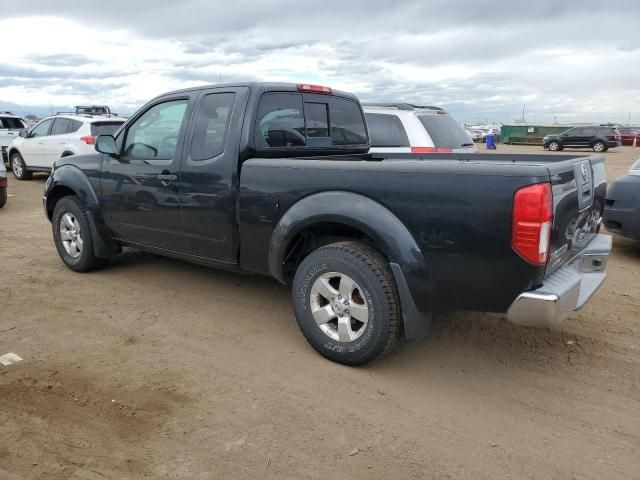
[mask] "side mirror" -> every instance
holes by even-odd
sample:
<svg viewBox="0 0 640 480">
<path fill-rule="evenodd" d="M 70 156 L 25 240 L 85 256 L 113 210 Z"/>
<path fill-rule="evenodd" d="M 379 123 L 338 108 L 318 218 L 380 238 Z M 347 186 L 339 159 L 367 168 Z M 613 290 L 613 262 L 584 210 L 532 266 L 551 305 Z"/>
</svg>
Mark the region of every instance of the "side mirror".
<svg viewBox="0 0 640 480">
<path fill-rule="evenodd" d="M 29 134 L 29 130 L 27 129 L 23 129 L 19 131 L 19 137 L 24 138 L 28 138 Z"/>
<path fill-rule="evenodd" d="M 110 135 L 99 135 L 96 140 L 95 146 L 95 150 L 101 153 L 110 155 L 117 156 L 118 154 L 116 143 L 114 138 Z"/>
</svg>

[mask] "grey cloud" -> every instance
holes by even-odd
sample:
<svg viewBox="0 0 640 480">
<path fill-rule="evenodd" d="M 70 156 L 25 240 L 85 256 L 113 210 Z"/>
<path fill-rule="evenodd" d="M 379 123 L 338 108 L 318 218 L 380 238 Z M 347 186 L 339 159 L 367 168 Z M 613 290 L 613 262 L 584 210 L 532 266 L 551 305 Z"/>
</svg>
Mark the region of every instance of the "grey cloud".
<svg viewBox="0 0 640 480">
<path fill-rule="evenodd" d="M 79 66 L 89 64 L 94 62 L 89 57 L 77 54 L 57 54 L 53 55 L 40 55 L 33 57 L 33 60 L 38 63 L 54 67 L 64 67 Z"/>
<path fill-rule="evenodd" d="M 228 2 L 204 0 L 163 1 L 151 0 L 111 0 L 107 9 L 102 1 L 48 0 L 22 0 L 19 9 L 12 9 L 7 15 L 51 15 L 69 18 L 104 29 L 123 29 L 145 39 L 173 39 L 181 48 L 181 56 L 158 60 L 153 72 L 179 82 L 216 83 L 222 74 L 222 81 L 260 80 L 259 72 L 251 71 L 250 63 L 294 53 L 316 56 L 316 65 L 328 82 L 348 82 L 360 85 L 355 93 L 367 100 L 404 100 L 444 105 L 462 119 L 483 115 L 496 119 L 515 116 L 527 96 L 535 96 L 531 111 L 550 119 L 555 115 L 590 115 L 597 100 L 603 116 L 612 112 L 608 100 L 619 105 L 628 99 L 628 109 L 640 112 L 637 67 L 640 62 L 640 43 L 635 39 L 640 9 L 638 0 L 562 2 L 555 0 L 520 2 L 456 0 L 357 0 L 348 2 L 332 0 L 310 5 L 291 0 L 262 2 L 243 0 Z M 0 65 L 0 85 L 12 80 L 21 85 L 44 85 L 70 79 L 81 83 L 104 78 L 124 78 L 139 72 L 116 72 L 106 64 L 95 64 L 95 72 L 79 73 L 74 67 L 91 62 L 84 54 L 38 56 L 28 59 L 32 67 Z M 462 66 L 471 72 L 468 78 L 451 78 L 442 83 L 431 78 L 399 78 L 397 71 L 404 67 L 449 69 Z M 579 55 L 605 51 L 600 65 L 591 65 Z M 576 57 L 563 59 L 556 50 L 563 50 Z M 272 78 L 281 73 L 274 67 L 268 72 Z"/>
</svg>

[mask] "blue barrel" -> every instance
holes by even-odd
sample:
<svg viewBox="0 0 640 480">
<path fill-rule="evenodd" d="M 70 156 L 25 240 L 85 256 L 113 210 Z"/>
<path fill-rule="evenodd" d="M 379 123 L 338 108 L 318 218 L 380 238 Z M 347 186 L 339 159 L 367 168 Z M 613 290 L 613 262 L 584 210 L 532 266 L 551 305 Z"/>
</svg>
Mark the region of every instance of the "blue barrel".
<svg viewBox="0 0 640 480">
<path fill-rule="evenodd" d="M 486 135 L 486 148 L 489 150 L 494 150 L 496 149 L 495 140 L 495 135 L 492 133 Z"/>
</svg>

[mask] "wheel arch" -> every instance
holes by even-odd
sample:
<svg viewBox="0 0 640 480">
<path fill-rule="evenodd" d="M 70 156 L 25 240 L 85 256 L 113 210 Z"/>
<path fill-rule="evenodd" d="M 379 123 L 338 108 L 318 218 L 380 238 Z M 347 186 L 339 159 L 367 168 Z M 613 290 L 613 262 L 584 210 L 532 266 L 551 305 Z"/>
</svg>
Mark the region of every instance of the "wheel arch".
<svg viewBox="0 0 640 480">
<path fill-rule="evenodd" d="M 311 195 L 297 202 L 284 214 L 273 232 L 269 248 L 269 272 L 281 282 L 287 284 L 298 265 L 307 254 L 324 244 L 346 239 L 356 239 L 372 246 L 385 257 L 395 278 L 402 309 L 405 334 L 406 338 L 421 338 L 427 335 L 430 328 L 428 301 L 431 290 L 431 281 L 424 256 L 414 237 L 401 220 L 382 204 L 366 196 L 350 192 L 330 191 Z"/>
<path fill-rule="evenodd" d="M 23 163 L 24 162 L 24 158 L 18 148 L 14 146 L 10 147 L 7 154 L 8 154 L 9 162 L 11 166 L 11 156 L 16 153 L 20 155 L 23 159 Z"/>
<path fill-rule="evenodd" d="M 89 180 L 83 172 L 75 166 L 69 165 L 64 165 L 52 171 L 46 187 L 46 200 L 45 207 L 50 220 L 56 203 L 62 198 L 67 195 L 75 195 L 91 210 L 99 208 L 99 202 L 96 194 Z"/>
<path fill-rule="evenodd" d="M 86 207 L 92 235 L 94 250 L 97 257 L 102 258 L 109 258 L 119 249 L 112 239 L 111 233 L 104 220 L 98 198 L 89 180 L 81 170 L 72 165 L 63 165 L 53 171 L 46 185 L 44 205 L 48 219 L 51 221 L 56 204 L 63 198 L 70 195 L 75 195 Z"/>
</svg>

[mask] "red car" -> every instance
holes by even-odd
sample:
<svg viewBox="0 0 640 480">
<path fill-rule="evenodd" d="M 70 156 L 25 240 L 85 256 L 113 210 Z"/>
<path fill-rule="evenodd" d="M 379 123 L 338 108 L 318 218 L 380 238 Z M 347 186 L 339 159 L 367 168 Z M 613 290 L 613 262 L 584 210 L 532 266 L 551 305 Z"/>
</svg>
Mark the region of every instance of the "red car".
<svg viewBox="0 0 640 480">
<path fill-rule="evenodd" d="M 635 137 L 638 146 L 640 146 L 640 128 L 619 127 L 618 129 L 621 135 L 622 145 L 632 145 Z"/>
</svg>

